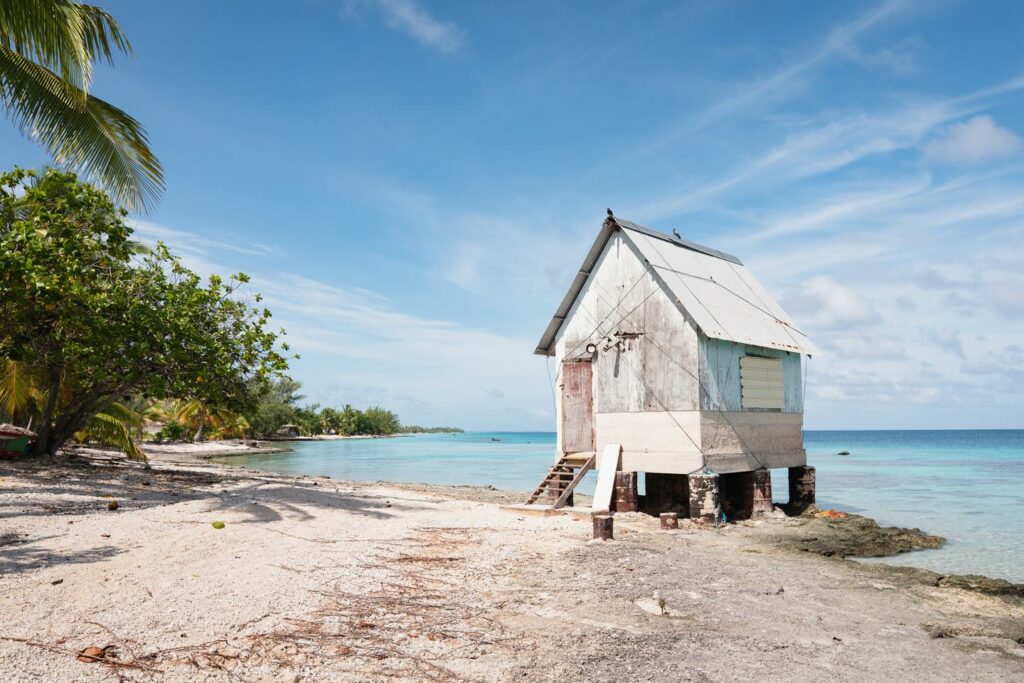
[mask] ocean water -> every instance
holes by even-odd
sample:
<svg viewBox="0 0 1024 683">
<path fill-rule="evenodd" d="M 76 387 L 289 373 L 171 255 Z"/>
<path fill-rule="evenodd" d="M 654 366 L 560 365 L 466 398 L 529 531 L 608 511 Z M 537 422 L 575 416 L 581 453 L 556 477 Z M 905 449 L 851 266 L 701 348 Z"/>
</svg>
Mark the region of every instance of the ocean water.
<svg viewBox="0 0 1024 683">
<path fill-rule="evenodd" d="M 886 563 L 916 566 L 943 572 L 978 573 L 1024 583 L 1024 430 L 938 430 L 934 431 L 809 431 L 804 434 L 809 463 L 817 468 L 817 494 L 819 505 L 870 516 L 881 524 L 915 527 L 948 538 L 947 546 L 883 559 Z M 290 453 L 219 458 L 222 462 L 282 473 L 320 475 L 353 480 L 383 480 L 415 483 L 491 485 L 504 490 L 533 490 L 553 457 L 554 433 L 496 432 L 418 435 L 398 438 L 294 442 Z M 776 502 L 786 502 L 787 486 L 785 469 L 772 472 Z M 591 494 L 596 476 L 592 474 L 581 484 L 580 491 Z M 851 451 L 849 456 L 837 455 L 842 450 Z"/>
</svg>

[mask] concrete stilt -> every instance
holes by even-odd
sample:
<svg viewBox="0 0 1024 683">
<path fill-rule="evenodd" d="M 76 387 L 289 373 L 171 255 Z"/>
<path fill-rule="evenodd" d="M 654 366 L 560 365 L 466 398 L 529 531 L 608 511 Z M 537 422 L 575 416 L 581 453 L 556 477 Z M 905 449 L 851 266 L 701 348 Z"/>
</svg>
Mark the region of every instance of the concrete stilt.
<svg viewBox="0 0 1024 683">
<path fill-rule="evenodd" d="M 593 538 L 603 540 L 613 540 L 613 517 L 609 515 L 592 515 L 593 529 Z"/>
<path fill-rule="evenodd" d="M 638 495 L 637 472 L 616 472 L 615 479 L 612 505 L 611 510 L 617 512 L 634 512 L 638 511 Z"/>
<path fill-rule="evenodd" d="M 689 506 L 690 518 L 697 522 L 713 523 L 717 522 L 720 516 L 719 489 L 719 476 L 713 473 L 707 474 L 689 474 Z"/>
<path fill-rule="evenodd" d="M 732 521 L 748 519 L 752 516 L 753 496 L 754 485 L 752 472 L 742 472 L 723 474 L 719 476 L 719 502 L 721 510 L 727 520 Z"/>
<path fill-rule="evenodd" d="M 660 513 L 660 526 L 662 530 L 669 530 L 678 529 L 678 514 L 673 512 Z"/>
<path fill-rule="evenodd" d="M 815 467 L 805 466 L 788 468 L 789 496 L 789 509 L 794 512 L 801 512 L 814 505 L 816 501 L 815 495 L 816 477 Z"/>
<path fill-rule="evenodd" d="M 762 515 L 769 514 L 773 511 L 771 474 L 769 469 L 760 469 L 752 472 L 753 488 L 753 496 L 751 516 L 756 517 Z"/>
<path fill-rule="evenodd" d="M 683 474 L 645 473 L 645 480 L 646 494 L 644 500 L 643 512 L 653 515 L 658 515 L 663 512 L 675 512 L 681 517 L 687 517 L 689 510 L 689 492 L 687 475 Z"/>
</svg>

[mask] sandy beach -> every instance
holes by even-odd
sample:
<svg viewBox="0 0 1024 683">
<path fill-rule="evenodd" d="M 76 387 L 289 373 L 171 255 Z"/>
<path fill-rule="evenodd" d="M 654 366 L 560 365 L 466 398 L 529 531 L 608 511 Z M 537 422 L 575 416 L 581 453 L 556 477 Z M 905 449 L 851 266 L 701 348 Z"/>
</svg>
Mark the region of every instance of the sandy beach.
<svg viewBox="0 0 1024 683">
<path fill-rule="evenodd" d="M 616 541 L 595 543 L 586 517 L 526 515 L 503 507 L 521 496 L 481 488 L 366 484 L 311 477 L 285 477 L 208 463 L 171 463 L 163 453 L 150 469 L 116 460 L 81 459 L 67 466 L 24 461 L 0 463 L 0 605 L 7 620 L 0 638 L 0 666 L 7 681 L 357 681 L 378 680 L 567 681 L 874 681 L 878 680 L 1015 681 L 1024 677 L 1024 594 L 1011 584 L 981 585 L 921 571 L 862 564 L 803 552 L 822 536 L 804 520 L 776 516 L 763 521 L 662 532 L 656 519 L 633 513 L 616 516 Z"/>
</svg>

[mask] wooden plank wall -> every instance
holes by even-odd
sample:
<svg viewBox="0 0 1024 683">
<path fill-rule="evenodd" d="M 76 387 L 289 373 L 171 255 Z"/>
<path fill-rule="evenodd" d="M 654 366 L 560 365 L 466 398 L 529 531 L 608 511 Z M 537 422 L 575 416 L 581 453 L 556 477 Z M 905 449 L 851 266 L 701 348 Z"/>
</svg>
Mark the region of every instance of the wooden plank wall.
<svg viewBox="0 0 1024 683">
<path fill-rule="evenodd" d="M 594 437 L 592 363 L 587 361 L 570 361 L 562 363 L 563 451 L 568 452 L 595 451 Z"/>
</svg>

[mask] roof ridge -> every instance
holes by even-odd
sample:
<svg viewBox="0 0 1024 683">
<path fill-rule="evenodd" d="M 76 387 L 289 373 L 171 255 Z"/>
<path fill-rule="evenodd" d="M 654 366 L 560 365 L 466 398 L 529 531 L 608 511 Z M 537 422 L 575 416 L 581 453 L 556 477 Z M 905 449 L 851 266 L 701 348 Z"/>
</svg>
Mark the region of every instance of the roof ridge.
<svg viewBox="0 0 1024 683">
<path fill-rule="evenodd" d="M 659 231 L 616 216 L 611 216 L 608 220 L 613 221 L 618 227 L 639 232 L 648 236 L 668 242 L 674 245 L 740 265 L 744 265 L 739 258 L 728 253 L 668 234 Z"/>
</svg>

